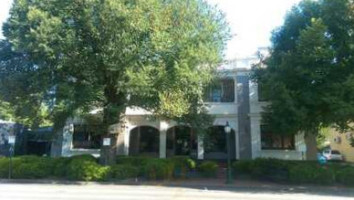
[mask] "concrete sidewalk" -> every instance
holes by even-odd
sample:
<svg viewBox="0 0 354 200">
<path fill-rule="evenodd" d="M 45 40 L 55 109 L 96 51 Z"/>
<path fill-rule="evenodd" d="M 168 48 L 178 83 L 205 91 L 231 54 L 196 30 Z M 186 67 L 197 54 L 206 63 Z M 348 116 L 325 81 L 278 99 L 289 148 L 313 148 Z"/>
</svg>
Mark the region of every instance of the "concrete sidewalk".
<svg viewBox="0 0 354 200">
<path fill-rule="evenodd" d="M 0 179 L 0 184 L 20 184 L 29 185 L 33 184 L 42 185 L 65 185 L 102 186 L 156 186 L 172 188 L 185 188 L 203 190 L 232 191 L 240 192 L 263 193 L 295 194 L 309 194 L 331 196 L 354 197 L 354 187 L 334 186 L 303 185 L 286 184 L 282 184 L 270 182 L 247 180 L 236 180 L 231 184 L 225 184 L 225 180 L 217 179 L 190 179 L 167 181 L 146 181 L 137 179 L 133 179 L 121 181 L 107 182 L 87 182 L 77 181 L 55 180 L 30 180 L 18 179 L 16 180 Z"/>
</svg>

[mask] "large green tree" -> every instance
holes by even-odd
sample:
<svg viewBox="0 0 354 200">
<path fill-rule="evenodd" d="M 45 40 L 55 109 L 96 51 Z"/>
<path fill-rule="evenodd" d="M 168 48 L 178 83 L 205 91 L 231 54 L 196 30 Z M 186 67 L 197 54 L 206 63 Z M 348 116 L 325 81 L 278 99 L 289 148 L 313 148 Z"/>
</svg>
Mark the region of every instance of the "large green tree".
<svg viewBox="0 0 354 200">
<path fill-rule="evenodd" d="M 287 14 L 284 24 L 273 32 L 271 54 L 263 62 L 268 67 L 262 68 L 260 64 L 254 68 L 254 78 L 262 87 L 265 97 L 270 103 L 266 108 L 263 116 L 264 121 L 270 125 L 273 130 L 278 133 L 294 134 L 300 131 L 308 133 L 317 133 L 320 128 L 334 125 L 341 129 L 348 129 L 354 118 L 354 4 L 352 0 L 320 0 L 316 1 L 304 0 L 297 5 Z"/>
<path fill-rule="evenodd" d="M 1 45 L 9 45 L 11 56 L 1 61 L 1 73 L 0 96 L 7 92 L 6 100 L 19 109 L 25 107 L 34 117 L 38 116 L 38 108 L 44 105 L 49 109 L 56 125 L 60 127 L 67 117 L 79 113 L 87 113 L 94 108 L 102 108 L 103 124 L 106 128 L 110 125 L 122 121 L 127 106 L 138 106 L 153 112 L 154 116 L 177 120 L 188 119 L 201 112 L 201 100 L 203 87 L 212 77 L 212 73 L 221 58 L 226 41 L 229 37 L 229 28 L 222 15 L 215 7 L 211 7 L 204 0 L 77 0 L 68 1 L 58 0 L 15 0 L 10 12 L 10 17 L 3 27 L 3 31 L 6 38 Z M 18 106 L 21 102 L 25 106 Z M 194 119 L 203 119 L 202 116 Z"/>
</svg>

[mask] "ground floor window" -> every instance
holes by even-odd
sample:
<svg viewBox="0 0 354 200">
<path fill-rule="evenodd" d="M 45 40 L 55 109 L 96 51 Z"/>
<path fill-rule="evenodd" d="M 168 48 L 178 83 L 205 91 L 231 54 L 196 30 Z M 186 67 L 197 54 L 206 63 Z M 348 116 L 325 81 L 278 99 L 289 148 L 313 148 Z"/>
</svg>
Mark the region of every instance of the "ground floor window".
<svg viewBox="0 0 354 200">
<path fill-rule="evenodd" d="M 272 133 L 267 125 L 261 125 L 261 145 L 262 149 L 278 149 L 283 150 L 290 149 L 288 150 L 295 149 L 294 140 L 295 140 L 293 135 L 286 135 L 276 134 Z"/>
<path fill-rule="evenodd" d="M 153 127 L 147 126 L 141 126 L 135 128 L 131 130 L 130 135 L 129 154 L 132 155 L 146 155 L 157 156 L 159 152 L 159 130 Z"/>
<path fill-rule="evenodd" d="M 168 157 L 170 156 L 181 155 L 195 157 L 197 156 L 197 141 L 196 134 L 194 134 L 191 128 L 187 126 L 175 126 L 171 128 L 170 127 L 167 131 L 166 144 L 166 152 Z"/>
<path fill-rule="evenodd" d="M 98 126 L 92 125 L 74 125 L 73 142 L 73 148 L 88 149 L 99 149 L 101 146 L 101 133 L 102 129 Z"/>
</svg>

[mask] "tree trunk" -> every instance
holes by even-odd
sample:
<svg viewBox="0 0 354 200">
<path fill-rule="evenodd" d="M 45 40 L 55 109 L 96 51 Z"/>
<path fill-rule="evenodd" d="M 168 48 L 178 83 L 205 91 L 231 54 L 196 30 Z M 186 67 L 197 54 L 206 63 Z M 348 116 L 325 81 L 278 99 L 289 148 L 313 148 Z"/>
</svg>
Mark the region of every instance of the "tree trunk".
<svg viewBox="0 0 354 200">
<path fill-rule="evenodd" d="M 317 147 L 316 138 L 316 134 L 311 133 L 307 133 L 306 135 L 305 133 L 305 137 L 306 149 L 307 149 L 306 154 L 306 160 L 317 160 Z"/>
</svg>

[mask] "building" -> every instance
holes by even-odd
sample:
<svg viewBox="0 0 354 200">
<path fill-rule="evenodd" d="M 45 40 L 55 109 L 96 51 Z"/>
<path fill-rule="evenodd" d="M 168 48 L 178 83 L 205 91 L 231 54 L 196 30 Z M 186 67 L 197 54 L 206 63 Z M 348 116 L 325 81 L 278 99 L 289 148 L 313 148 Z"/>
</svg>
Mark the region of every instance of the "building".
<svg viewBox="0 0 354 200">
<path fill-rule="evenodd" d="M 325 142 L 327 147 L 333 150 L 338 150 L 343 156 L 345 161 L 350 162 L 354 162 L 354 133 L 351 131 L 346 132 L 342 133 L 338 131 L 333 128 L 329 128 L 331 129 L 328 129 L 328 133 L 326 135 L 326 142 Z"/>
<path fill-rule="evenodd" d="M 117 155 L 148 155 L 156 157 L 164 158 L 176 155 L 188 155 L 200 159 L 226 159 L 227 154 L 226 147 L 226 135 L 224 131 L 224 127 L 228 121 L 232 129 L 231 136 L 231 153 L 232 159 L 253 159 L 259 157 L 270 157 L 282 159 L 297 160 L 306 159 L 306 145 L 303 133 L 293 137 L 289 136 L 282 136 L 273 134 L 267 130 L 267 126 L 261 122 L 261 113 L 263 108 L 267 103 L 262 100 L 257 84 L 251 81 L 249 76 L 251 67 L 254 63 L 259 61 L 258 57 L 249 57 L 230 61 L 219 67 L 220 77 L 220 82 L 207 90 L 206 95 L 206 102 L 209 113 L 215 116 L 215 120 L 212 127 L 209 128 L 210 133 L 206 141 L 203 137 L 194 133 L 188 126 L 182 126 L 173 121 L 160 121 L 152 119 L 150 113 L 145 110 L 138 108 L 128 108 L 126 112 L 126 120 L 123 124 L 112 126 L 112 131 L 123 129 L 117 137 Z M 91 126 L 80 123 L 81 119 L 69 119 L 63 130 L 63 137 L 59 155 L 66 156 L 81 154 L 88 154 L 99 155 L 100 139 L 95 130 L 100 131 Z"/>
</svg>

